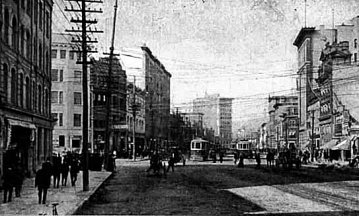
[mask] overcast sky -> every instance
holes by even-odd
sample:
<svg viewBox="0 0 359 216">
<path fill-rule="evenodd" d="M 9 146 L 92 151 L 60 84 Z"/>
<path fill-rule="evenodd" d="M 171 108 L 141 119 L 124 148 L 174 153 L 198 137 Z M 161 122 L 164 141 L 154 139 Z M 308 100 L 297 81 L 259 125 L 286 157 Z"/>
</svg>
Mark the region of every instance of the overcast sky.
<svg viewBox="0 0 359 216">
<path fill-rule="evenodd" d="M 196 97 L 201 97 L 205 94 L 219 93 L 222 97 L 231 97 L 235 98 L 233 106 L 234 110 L 234 120 L 258 117 L 258 113 L 262 116 L 266 108 L 265 100 L 270 95 L 274 95 L 296 93 L 291 89 L 295 88 L 296 54 L 296 49 L 292 44 L 297 33 L 304 24 L 304 0 L 256 0 L 252 1 L 242 0 L 119 0 L 115 48 L 139 46 L 145 43 L 165 66 L 172 75 L 171 84 L 171 102 L 173 106 L 182 106 Z M 359 14 L 359 2 L 354 0 L 307 0 L 307 26 L 318 26 L 324 23 L 327 27 L 332 27 L 332 9 L 334 9 L 334 24 L 340 24 Z M 99 16 L 93 16 L 101 21 L 97 28 L 105 30 L 105 34 L 98 36 L 100 42 L 98 46 L 100 50 L 108 50 L 111 38 L 114 0 L 105 0 L 102 7 L 105 12 Z M 56 0 L 54 20 L 64 16 L 57 9 L 64 6 L 64 1 Z M 53 26 L 60 31 L 68 22 L 57 23 Z M 70 19 L 70 14 L 65 12 Z"/>
</svg>

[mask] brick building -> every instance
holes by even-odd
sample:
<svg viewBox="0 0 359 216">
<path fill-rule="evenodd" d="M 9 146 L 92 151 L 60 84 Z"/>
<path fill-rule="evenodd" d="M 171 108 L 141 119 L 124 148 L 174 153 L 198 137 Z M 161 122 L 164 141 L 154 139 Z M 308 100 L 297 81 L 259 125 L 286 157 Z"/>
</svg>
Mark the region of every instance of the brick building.
<svg viewBox="0 0 359 216">
<path fill-rule="evenodd" d="M 24 1 L 0 0 L 0 123 L 0 178 L 2 174 L 4 167 L 19 162 L 24 170 L 26 175 L 32 175 L 46 158 L 51 155 L 52 149 L 51 141 L 52 125 L 50 103 L 51 79 L 51 75 L 50 71 L 51 65 L 50 55 L 51 51 L 51 17 L 53 4 L 53 0 L 35 1 Z"/>
</svg>

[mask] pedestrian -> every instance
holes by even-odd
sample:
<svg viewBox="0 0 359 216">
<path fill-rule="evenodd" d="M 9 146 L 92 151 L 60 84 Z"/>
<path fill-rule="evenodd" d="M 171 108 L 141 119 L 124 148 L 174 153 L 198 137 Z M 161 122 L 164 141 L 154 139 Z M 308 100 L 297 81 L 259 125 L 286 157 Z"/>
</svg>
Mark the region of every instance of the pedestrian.
<svg viewBox="0 0 359 216">
<path fill-rule="evenodd" d="M 242 151 L 239 156 L 239 158 L 238 167 L 239 167 L 243 168 L 244 166 L 244 155 Z"/>
<path fill-rule="evenodd" d="M 61 182 L 62 186 L 66 186 L 67 184 L 68 175 L 69 171 L 69 165 L 67 160 L 66 157 L 63 161 L 63 163 L 61 165 L 61 179 L 62 177 Z"/>
<path fill-rule="evenodd" d="M 11 165 L 5 169 L 2 179 L 3 177 L 3 181 L 4 197 L 3 201 L 4 203 L 9 202 L 13 201 L 12 200 L 12 196 L 14 184 L 13 182 L 15 177 L 14 171 Z"/>
<path fill-rule="evenodd" d="M 77 180 L 77 176 L 79 171 L 79 164 L 77 159 L 75 158 L 73 158 L 73 159 L 70 166 L 71 166 L 70 172 L 71 184 L 73 186 L 75 186 Z"/>
<path fill-rule="evenodd" d="M 35 187 L 39 188 L 38 189 L 38 203 L 41 204 L 46 204 L 47 192 L 47 191 L 50 186 L 51 178 L 51 170 L 49 170 L 48 165 L 46 162 L 42 164 L 42 168 L 36 172 L 35 183 Z"/>
<path fill-rule="evenodd" d="M 21 192 L 24 178 L 24 172 L 21 166 L 20 162 L 18 162 L 16 167 L 14 171 L 14 183 L 13 181 L 15 188 L 15 195 L 16 197 L 20 197 L 21 196 Z"/>
<path fill-rule="evenodd" d="M 60 177 L 61 169 L 61 157 L 57 156 L 53 157 L 53 167 L 52 171 L 53 177 L 53 187 L 55 188 L 59 188 Z"/>
<path fill-rule="evenodd" d="M 171 154 L 170 158 L 169 158 L 167 170 L 166 172 L 169 172 L 170 168 L 172 168 L 172 172 L 174 172 L 174 167 L 175 163 L 174 154 Z"/>
<path fill-rule="evenodd" d="M 236 165 L 237 162 L 239 158 L 239 155 L 237 150 L 235 150 L 234 155 L 234 164 Z"/>
<path fill-rule="evenodd" d="M 223 160 L 224 154 L 222 150 L 221 151 L 220 149 L 219 154 L 220 163 L 223 163 Z"/>
<path fill-rule="evenodd" d="M 260 153 L 258 152 L 256 154 L 255 152 L 255 157 L 257 164 L 258 169 L 261 165 L 261 162 Z"/>
</svg>

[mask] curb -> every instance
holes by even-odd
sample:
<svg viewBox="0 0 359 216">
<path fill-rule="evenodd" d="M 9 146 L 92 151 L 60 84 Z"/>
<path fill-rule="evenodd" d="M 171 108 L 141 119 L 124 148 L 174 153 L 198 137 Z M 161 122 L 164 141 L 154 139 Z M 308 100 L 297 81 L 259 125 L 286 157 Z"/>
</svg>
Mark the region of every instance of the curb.
<svg viewBox="0 0 359 216">
<path fill-rule="evenodd" d="M 88 192 L 90 194 L 83 199 L 71 210 L 65 213 L 67 214 L 64 215 L 76 215 L 76 212 L 83 207 L 83 205 L 89 201 L 89 200 L 103 184 L 106 181 L 111 177 L 112 177 L 114 173 L 112 171 L 111 174 L 107 176 L 104 180 L 98 183 L 93 189 Z"/>
</svg>

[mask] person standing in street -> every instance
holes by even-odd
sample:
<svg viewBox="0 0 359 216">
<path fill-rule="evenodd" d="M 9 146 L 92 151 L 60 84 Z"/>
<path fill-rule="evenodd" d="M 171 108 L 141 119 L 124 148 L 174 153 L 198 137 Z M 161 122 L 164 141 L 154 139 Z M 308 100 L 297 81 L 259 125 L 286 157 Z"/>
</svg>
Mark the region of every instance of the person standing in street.
<svg viewBox="0 0 359 216">
<path fill-rule="evenodd" d="M 13 181 L 15 188 L 15 195 L 16 197 L 20 197 L 21 196 L 21 192 L 24 179 L 24 172 L 21 166 L 20 162 L 18 162 L 14 171 L 14 183 Z"/>
<path fill-rule="evenodd" d="M 14 184 L 13 184 L 15 176 L 13 168 L 10 166 L 5 169 L 2 179 L 3 177 L 3 184 L 4 194 L 4 198 L 3 203 L 10 202 L 12 201 L 12 196 Z"/>
<path fill-rule="evenodd" d="M 223 163 L 223 159 L 224 155 L 223 150 L 220 150 L 219 153 L 219 157 L 220 163 Z"/>
<path fill-rule="evenodd" d="M 61 165 L 61 173 L 62 181 L 61 179 L 62 186 L 66 186 L 67 184 L 68 175 L 69 171 L 69 165 L 66 158 L 65 158 L 62 164 Z"/>
<path fill-rule="evenodd" d="M 37 171 L 35 179 L 35 187 L 39 188 L 38 189 L 38 203 L 41 204 L 46 204 L 47 192 L 48 188 L 50 187 L 51 177 L 51 172 L 45 162 L 45 163 L 42 164 L 42 168 L 41 169 Z"/>
<path fill-rule="evenodd" d="M 74 186 L 75 186 L 77 180 L 77 176 L 79 171 L 79 164 L 77 159 L 75 158 L 73 158 L 71 162 L 70 175 L 71 181 L 71 185 Z"/>
<path fill-rule="evenodd" d="M 60 175 L 61 171 L 61 157 L 57 156 L 53 157 L 53 167 L 52 171 L 53 177 L 53 187 L 55 188 L 59 188 Z"/>
<path fill-rule="evenodd" d="M 174 172 L 174 168 L 175 162 L 174 163 L 175 158 L 174 160 L 174 154 L 171 154 L 170 158 L 169 158 L 167 170 L 166 172 L 169 172 L 170 168 L 172 168 L 172 172 Z"/>
</svg>

